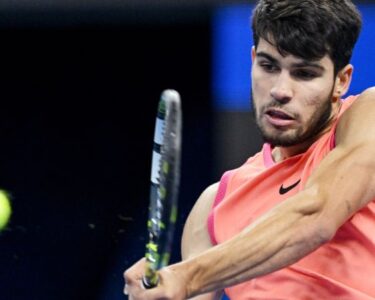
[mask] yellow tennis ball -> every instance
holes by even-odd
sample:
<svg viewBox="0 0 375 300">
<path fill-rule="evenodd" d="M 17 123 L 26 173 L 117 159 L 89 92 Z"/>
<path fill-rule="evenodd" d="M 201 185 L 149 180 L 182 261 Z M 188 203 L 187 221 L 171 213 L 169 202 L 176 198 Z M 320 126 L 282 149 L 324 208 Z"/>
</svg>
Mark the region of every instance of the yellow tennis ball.
<svg viewBox="0 0 375 300">
<path fill-rule="evenodd" d="M 0 191 L 0 231 L 4 229 L 6 226 L 10 218 L 11 213 L 12 211 L 8 195 L 5 191 L 1 190 Z"/>
</svg>

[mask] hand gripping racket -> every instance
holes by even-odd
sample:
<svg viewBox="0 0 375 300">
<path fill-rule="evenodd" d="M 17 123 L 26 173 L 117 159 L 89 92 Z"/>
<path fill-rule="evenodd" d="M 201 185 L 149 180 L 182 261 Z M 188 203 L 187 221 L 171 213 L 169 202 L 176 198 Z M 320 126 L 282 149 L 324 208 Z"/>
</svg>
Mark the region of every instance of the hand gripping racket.
<svg viewBox="0 0 375 300">
<path fill-rule="evenodd" d="M 154 140 L 152 158 L 150 199 L 149 208 L 149 217 L 147 225 L 149 236 L 149 240 L 146 246 L 146 266 L 145 275 L 143 278 L 143 284 L 145 288 L 151 288 L 157 286 L 159 279 L 157 271 L 169 263 L 173 234 L 177 216 L 177 203 L 180 173 L 181 134 L 182 128 L 182 114 L 179 93 L 173 90 L 165 90 L 162 94 L 159 102 L 155 127 Z"/>
</svg>

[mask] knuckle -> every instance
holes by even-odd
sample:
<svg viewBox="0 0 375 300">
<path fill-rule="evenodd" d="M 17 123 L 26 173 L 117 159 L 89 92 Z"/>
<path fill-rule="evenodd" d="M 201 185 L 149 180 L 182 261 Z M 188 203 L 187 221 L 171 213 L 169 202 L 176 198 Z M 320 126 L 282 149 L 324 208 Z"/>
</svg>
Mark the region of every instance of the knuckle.
<svg viewBox="0 0 375 300">
<path fill-rule="evenodd" d="M 125 272 L 124 270 L 123 276 L 126 280 L 129 276 L 129 272 L 127 269 Z"/>
<path fill-rule="evenodd" d="M 130 270 L 126 270 L 123 274 L 123 276 L 126 282 L 130 283 L 131 281 L 131 272 Z"/>
</svg>

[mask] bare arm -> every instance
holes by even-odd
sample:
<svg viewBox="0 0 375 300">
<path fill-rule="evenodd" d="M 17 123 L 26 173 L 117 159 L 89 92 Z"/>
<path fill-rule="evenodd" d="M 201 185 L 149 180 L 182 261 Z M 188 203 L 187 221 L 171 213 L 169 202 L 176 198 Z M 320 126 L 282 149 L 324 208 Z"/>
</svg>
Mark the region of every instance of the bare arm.
<svg viewBox="0 0 375 300">
<path fill-rule="evenodd" d="M 159 272 L 160 278 L 159 285 L 153 289 L 145 290 L 141 283 L 145 268 L 145 259 L 141 259 L 124 273 L 126 283 L 124 292 L 129 295 L 129 300 L 166 299 L 186 299 L 186 293 L 184 292 L 186 288 L 186 283 L 189 279 L 183 271 L 181 274 L 175 274 L 166 267 Z M 212 247 L 207 227 L 207 219 L 218 189 L 218 184 L 214 184 L 207 188 L 198 199 L 191 212 L 185 224 L 181 247 L 183 260 L 191 259 Z M 194 297 L 194 300 L 211 300 L 220 299 L 222 292 L 212 292 Z M 174 288 L 182 283 L 183 285 L 182 289 L 178 289 L 177 292 L 182 291 L 179 295 L 175 293 Z"/>
<path fill-rule="evenodd" d="M 183 292 L 189 297 L 215 290 L 254 278 L 280 269 L 297 261 L 313 251 L 332 238 L 338 228 L 356 212 L 375 198 L 375 160 L 372 154 L 375 146 L 375 90 L 366 90 L 343 116 L 337 129 L 337 147 L 323 160 L 321 164 L 309 179 L 304 190 L 276 207 L 238 235 L 226 242 L 178 264 L 172 265 L 168 271 L 177 274 L 184 274 L 184 278 L 187 289 Z"/>
<path fill-rule="evenodd" d="M 207 227 L 207 219 L 217 193 L 218 187 L 218 183 L 213 185 L 212 185 L 205 190 L 199 198 L 193 208 L 185 224 L 182 239 L 182 243 L 181 247 L 182 253 L 182 259 L 185 260 L 190 259 L 203 252 L 213 247 L 210 238 Z M 195 300 L 212 300 L 217 299 L 221 296 L 221 292 L 214 292 L 205 294 L 192 298 Z"/>
</svg>

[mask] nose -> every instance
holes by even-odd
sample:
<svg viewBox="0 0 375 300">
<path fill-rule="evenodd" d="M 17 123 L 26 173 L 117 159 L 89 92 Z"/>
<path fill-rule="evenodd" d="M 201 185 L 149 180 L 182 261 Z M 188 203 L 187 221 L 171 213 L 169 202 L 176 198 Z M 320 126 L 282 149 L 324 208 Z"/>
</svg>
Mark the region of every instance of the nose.
<svg viewBox="0 0 375 300">
<path fill-rule="evenodd" d="M 278 74 L 278 75 L 275 79 L 274 83 L 270 91 L 272 98 L 281 103 L 285 103 L 289 102 L 292 98 L 293 97 L 292 84 L 292 80 L 287 72 L 282 72 Z"/>
</svg>

